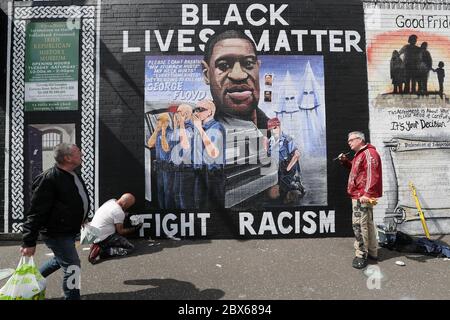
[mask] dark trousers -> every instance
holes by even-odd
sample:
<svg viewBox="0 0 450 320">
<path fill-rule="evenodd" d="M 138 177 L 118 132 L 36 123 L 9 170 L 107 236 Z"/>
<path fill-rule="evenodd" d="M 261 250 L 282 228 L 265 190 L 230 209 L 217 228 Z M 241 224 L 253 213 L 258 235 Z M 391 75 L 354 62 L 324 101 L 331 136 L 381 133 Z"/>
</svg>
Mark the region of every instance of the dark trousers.
<svg viewBox="0 0 450 320">
<path fill-rule="evenodd" d="M 427 94 L 428 88 L 427 90 L 428 76 L 429 76 L 428 72 L 426 73 L 421 74 L 419 79 L 418 86 L 418 90 L 420 94 Z"/>
<path fill-rule="evenodd" d="M 194 192 L 195 184 L 195 175 L 194 171 L 192 167 L 188 168 L 180 168 L 174 172 L 174 183 L 173 188 L 175 204 L 175 209 L 191 209 L 195 208 Z"/>
<path fill-rule="evenodd" d="M 416 93 L 416 86 L 418 79 L 417 74 L 417 70 L 413 69 L 407 67 L 405 73 L 406 71 L 406 80 L 404 89 L 404 93 Z"/>
<path fill-rule="evenodd" d="M 126 238 L 122 236 L 117 233 L 114 233 L 102 241 L 97 244 L 100 246 L 100 257 L 103 258 L 114 256 L 110 252 L 109 248 L 121 248 L 126 249 L 128 253 L 129 253 L 134 250 L 134 245 L 129 242 Z"/>
<path fill-rule="evenodd" d="M 157 172 L 157 189 L 158 201 L 161 209 L 165 209 L 174 208 L 173 178 L 173 174 L 174 173 L 160 167 Z"/>
<path fill-rule="evenodd" d="M 400 84 L 393 84 L 393 93 L 401 93 L 399 94 L 403 93 L 403 83 L 398 83 Z"/>
<path fill-rule="evenodd" d="M 194 172 L 195 176 L 194 185 L 194 199 L 195 209 L 203 208 L 207 206 L 208 193 L 207 180 L 204 170 L 198 169 L 197 168 Z"/>
<path fill-rule="evenodd" d="M 224 208 L 225 200 L 225 176 L 223 170 L 219 169 L 220 170 L 207 171 L 207 178 L 206 182 L 207 190 L 207 200 L 206 202 L 209 208 Z"/>
</svg>

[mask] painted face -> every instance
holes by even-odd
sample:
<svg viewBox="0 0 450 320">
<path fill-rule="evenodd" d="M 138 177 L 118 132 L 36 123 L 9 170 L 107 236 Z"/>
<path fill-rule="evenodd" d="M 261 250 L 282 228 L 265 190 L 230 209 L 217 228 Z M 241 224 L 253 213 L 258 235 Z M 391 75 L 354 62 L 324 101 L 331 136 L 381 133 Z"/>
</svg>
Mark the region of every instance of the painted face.
<svg viewBox="0 0 450 320">
<path fill-rule="evenodd" d="M 198 102 L 197 101 L 196 107 L 193 111 L 197 118 L 201 120 L 202 121 L 206 120 L 209 116 L 214 116 L 216 107 L 215 107 L 214 103 L 210 100 L 202 100 Z"/>
<path fill-rule="evenodd" d="M 167 128 L 169 126 L 170 118 L 168 114 L 166 113 L 162 113 L 164 114 L 160 114 L 158 118 L 158 123 L 160 123 L 162 128 Z"/>
<path fill-rule="evenodd" d="M 194 109 L 194 113 L 197 117 L 198 119 L 202 121 L 209 117 L 211 114 L 211 110 L 208 109 L 203 107 L 198 107 Z"/>
<path fill-rule="evenodd" d="M 277 138 L 281 135 L 280 134 L 281 130 L 279 126 L 277 126 L 272 129 L 272 133 L 276 139 Z"/>
<path fill-rule="evenodd" d="M 245 39 L 233 39 L 220 40 L 215 45 L 208 65 L 203 61 L 203 71 L 206 83 L 210 85 L 213 99 L 217 106 L 218 111 L 236 116 L 250 116 L 252 111 L 256 109 L 259 101 L 259 71 L 260 63 L 257 58 L 251 43 Z"/>
<path fill-rule="evenodd" d="M 180 104 L 177 110 L 177 114 L 185 121 L 189 120 L 191 118 L 192 112 L 192 108 L 188 105 L 184 104 Z"/>
</svg>

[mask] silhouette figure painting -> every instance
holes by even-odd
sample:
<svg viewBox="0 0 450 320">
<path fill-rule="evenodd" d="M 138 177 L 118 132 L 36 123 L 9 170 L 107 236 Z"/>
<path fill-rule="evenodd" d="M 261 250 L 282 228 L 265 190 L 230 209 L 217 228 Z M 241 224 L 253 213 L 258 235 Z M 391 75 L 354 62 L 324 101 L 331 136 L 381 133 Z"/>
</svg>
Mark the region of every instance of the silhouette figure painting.
<svg viewBox="0 0 450 320">
<path fill-rule="evenodd" d="M 405 82 L 405 66 L 403 61 L 400 56 L 399 52 L 395 49 L 392 54 L 391 60 L 390 63 L 390 76 L 392 80 L 393 88 L 393 93 L 395 94 L 399 93 L 403 93 L 403 85 Z"/>
<path fill-rule="evenodd" d="M 443 85 L 445 76 L 444 63 L 445 62 L 441 61 L 438 64 L 438 68 L 432 70 L 437 73 L 437 75 L 439 86 L 439 94 L 442 99 L 443 97 Z"/>
<path fill-rule="evenodd" d="M 406 80 L 404 89 L 404 93 L 416 93 L 417 88 L 416 87 L 418 80 L 418 68 L 420 60 L 421 50 L 417 45 L 416 47 L 417 39 L 417 35 L 411 35 L 408 39 L 408 44 L 402 47 L 402 48 L 399 52 L 400 56 L 404 55 L 403 56 L 403 60 L 405 65 L 405 76 Z"/>
</svg>

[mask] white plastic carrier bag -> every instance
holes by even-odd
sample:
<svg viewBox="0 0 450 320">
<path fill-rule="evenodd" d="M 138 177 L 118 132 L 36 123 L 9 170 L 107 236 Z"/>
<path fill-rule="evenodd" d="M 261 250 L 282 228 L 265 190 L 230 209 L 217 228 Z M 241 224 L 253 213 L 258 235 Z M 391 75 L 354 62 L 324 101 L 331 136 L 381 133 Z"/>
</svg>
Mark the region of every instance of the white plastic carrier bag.
<svg viewBox="0 0 450 320">
<path fill-rule="evenodd" d="M 99 237 L 100 231 L 99 229 L 88 224 L 84 224 L 81 229 L 80 239 L 80 243 L 81 245 L 92 244 Z"/>
<path fill-rule="evenodd" d="M 34 262 L 33 256 L 29 257 L 22 256 L 14 273 L 0 290 L 0 300 L 41 300 L 45 299 L 46 280 L 40 273 Z"/>
</svg>

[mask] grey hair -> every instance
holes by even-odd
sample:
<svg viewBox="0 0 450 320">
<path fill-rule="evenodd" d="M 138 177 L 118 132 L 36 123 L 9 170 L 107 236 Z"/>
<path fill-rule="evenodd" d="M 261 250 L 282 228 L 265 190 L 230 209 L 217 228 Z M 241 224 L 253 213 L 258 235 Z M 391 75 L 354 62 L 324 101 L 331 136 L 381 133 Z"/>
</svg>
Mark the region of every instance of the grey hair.
<svg viewBox="0 0 450 320">
<path fill-rule="evenodd" d="M 64 157 L 66 156 L 70 156 L 72 153 L 72 148 L 77 145 L 73 144 L 65 143 L 61 143 L 57 145 L 56 145 L 53 151 L 54 153 L 54 157 L 55 161 L 59 164 L 63 164 L 64 162 Z"/>
<path fill-rule="evenodd" d="M 351 135 L 355 135 L 357 137 L 363 139 L 361 140 L 365 142 L 365 136 L 363 132 L 357 131 L 352 131 L 354 132 L 350 132 L 348 135 L 349 138 Z"/>
</svg>

